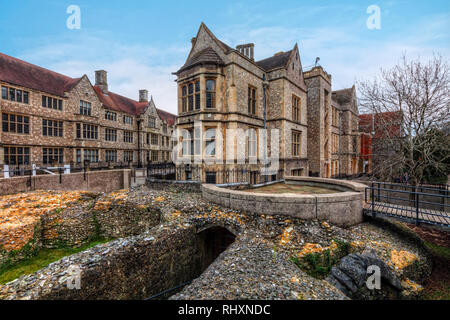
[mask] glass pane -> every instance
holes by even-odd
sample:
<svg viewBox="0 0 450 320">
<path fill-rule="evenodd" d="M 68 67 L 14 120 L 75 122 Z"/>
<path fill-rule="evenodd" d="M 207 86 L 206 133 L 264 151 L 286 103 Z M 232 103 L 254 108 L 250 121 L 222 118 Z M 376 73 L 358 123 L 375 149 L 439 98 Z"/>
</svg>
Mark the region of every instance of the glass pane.
<svg viewBox="0 0 450 320">
<path fill-rule="evenodd" d="M 206 83 L 206 90 L 209 91 L 214 91 L 215 89 L 215 81 L 213 80 L 207 80 Z"/>
<path fill-rule="evenodd" d="M 206 129 L 205 137 L 206 135 L 206 139 L 215 139 L 216 134 L 216 130 L 214 129 L 208 129 L 207 131 Z"/>
<path fill-rule="evenodd" d="M 29 93 L 25 91 L 23 93 L 23 102 L 27 104 L 29 103 Z"/>
<path fill-rule="evenodd" d="M 7 99 L 7 89 L 6 87 L 2 87 L 1 90 L 2 99 Z"/>
<path fill-rule="evenodd" d="M 15 101 L 15 89 L 13 88 L 9 88 L 9 97 L 11 101 Z"/>
<path fill-rule="evenodd" d="M 16 93 L 16 101 L 18 102 L 22 102 L 22 92 L 21 90 L 17 90 Z"/>
</svg>

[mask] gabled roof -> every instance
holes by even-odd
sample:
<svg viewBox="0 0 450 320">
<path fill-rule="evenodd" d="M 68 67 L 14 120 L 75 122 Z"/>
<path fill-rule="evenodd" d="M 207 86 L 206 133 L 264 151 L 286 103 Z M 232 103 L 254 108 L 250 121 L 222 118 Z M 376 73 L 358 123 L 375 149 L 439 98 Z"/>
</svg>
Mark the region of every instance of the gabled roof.
<svg viewBox="0 0 450 320">
<path fill-rule="evenodd" d="M 203 50 L 202 50 L 191 57 L 177 72 L 178 73 L 197 65 L 208 64 L 224 65 L 223 61 L 215 51 L 210 47 L 207 48 Z"/>
<path fill-rule="evenodd" d="M 122 96 L 113 92 L 109 91 L 107 95 L 103 93 L 99 86 L 94 86 L 94 89 L 103 105 L 105 107 L 111 110 L 138 116 L 144 113 L 150 104 L 149 102 L 139 102 L 135 100 Z M 176 120 L 176 116 L 168 112 L 159 109 L 155 107 L 160 118 L 166 121 L 169 126 L 172 126 Z M 153 97 L 151 101 L 154 104 Z"/>
<path fill-rule="evenodd" d="M 289 60 L 292 50 L 285 52 L 275 55 L 272 57 L 261 60 L 256 62 L 256 64 L 265 70 L 268 71 L 286 66 Z"/>
<path fill-rule="evenodd" d="M 64 98 L 64 93 L 70 91 L 82 78 L 72 78 L 49 70 L 29 63 L 19 59 L 0 53 L 0 80 L 11 84 L 21 86 L 59 96 Z"/>
</svg>

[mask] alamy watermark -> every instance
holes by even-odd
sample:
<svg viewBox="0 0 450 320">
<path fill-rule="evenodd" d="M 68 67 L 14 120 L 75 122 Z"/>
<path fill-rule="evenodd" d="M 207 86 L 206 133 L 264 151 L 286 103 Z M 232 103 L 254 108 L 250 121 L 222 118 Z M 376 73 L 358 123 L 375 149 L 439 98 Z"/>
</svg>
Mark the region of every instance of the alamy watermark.
<svg viewBox="0 0 450 320">
<path fill-rule="evenodd" d="M 367 268 L 367 274 L 371 274 L 368 277 L 366 281 L 366 285 L 369 290 L 380 290 L 381 288 L 381 274 L 380 267 L 376 265 L 372 265 Z"/>
<path fill-rule="evenodd" d="M 77 30 L 81 29 L 81 10 L 79 6 L 77 5 L 71 5 L 67 7 L 66 13 L 71 15 L 67 18 L 66 23 L 66 25 L 68 29 L 73 30 Z"/>
<path fill-rule="evenodd" d="M 370 5 L 367 9 L 366 13 L 370 15 L 367 20 L 366 23 L 368 29 L 371 30 L 380 30 L 381 28 L 381 10 L 379 6 L 375 5 Z"/>
<path fill-rule="evenodd" d="M 194 121 L 194 128 L 184 129 L 179 127 L 173 132 L 172 139 L 174 146 L 172 156 L 172 160 L 176 165 L 197 164 L 219 165 L 226 164 L 251 165 L 258 164 L 262 164 L 261 173 L 269 175 L 279 170 L 280 143 L 280 138 L 287 139 L 290 130 L 284 130 L 284 136 L 282 130 L 275 128 L 271 129 L 251 128 L 246 129 L 238 128 L 229 128 L 225 129 L 213 128 L 203 128 L 201 121 Z"/>
<path fill-rule="evenodd" d="M 76 265 L 72 265 L 68 268 L 67 272 L 69 276 L 68 276 L 66 284 L 68 289 L 71 290 L 75 290 L 73 289 L 80 290 L 81 288 L 81 268 Z"/>
</svg>

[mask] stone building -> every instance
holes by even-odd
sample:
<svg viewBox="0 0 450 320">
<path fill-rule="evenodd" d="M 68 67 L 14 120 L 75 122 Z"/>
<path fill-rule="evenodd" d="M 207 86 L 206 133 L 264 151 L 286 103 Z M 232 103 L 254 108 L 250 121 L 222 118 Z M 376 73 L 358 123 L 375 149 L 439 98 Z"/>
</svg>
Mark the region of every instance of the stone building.
<svg viewBox="0 0 450 320">
<path fill-rule="evenodd" d="M 121 164 L 142 165 L 150 161 L 168 161 L 171 157 L 171 136 L 177 116 L 156 108 L 153 99 L 148 100 L 148 93 L 145 89 L 139 92 L 139 102 L 108 91 L 107 71 L 96 71 L 96 81 L 94 87 L 86 75 L 79 78 L 72 78 L 0 53 L 0 85 L 1 89 L 0 110 L 2 117 L 2 129 L 0 133 L 0 164 L 6 164 L 12 167 L 35 164 L 45 166 L 57 164 L 66 164 L 81 165 L 87 159 L 93 167 L 107 162 L 110 166 Z"/>
<path fill-rule="evenodd" d="M 332 76 L 325 71 L 321 66 L 317 66 L 303 73 L 308 90 L 308 151 L 307 151 L 310 170 L 308 175 L 328 178 L 342 176 L 351 176 L 362 172 L 360 161 L 360 134 L 358 128 L 358 111 L 355 87 L 336 91 L 332 91 Z"/>
<path fill-rule="evenodd" d="M 279 156 L 279 169 L 293 175 L 307 175 L 309 171 L 307 157 L 307 88 L 303 77 L 302 66 L 297 45 L 289 52 L 280 52 L 269 58 L 259 61 L 254 61 L 254 44 L 239 45 L 235 50 L 217 39 L 211 31 L 202 23 L 196 36 L 192 41 L 192 47 L 185 64 L 176 72 L 178 87 L 178 111 L 177 128 L 189 133 L 180 137 L 180 148 L 177 155 L 193 159 L 218 158 L 223 157 L 224 164 L 201 162 L 198 179 L 221 183 L 221 178 L 215 173 L 224 169 L 242 169 L 252 172 L 252 182 L 256 181 L 256 176 L 264 166 L 263 162 L 252 163 L 257 157 L 265 159 L 272 156 Z M 272 133 L 262 134 L 257 129 L 280 129 L 278 150 L 272 145 Z M 189 165 L 182 165 L 178 179 L 190 179 Z M 236 136 L 226 136 L 230 129 L 242 129 L 241 133 Z M 237 158 L 240 149 L 245 155 L 245 164 L 238 163 Z M 208 146 L 215 142 L 215 149 L 208 153 Z M 205 139 L 200 139 L 200 132 L 204 132 Z M 223 137 L 223 144 L 217 140 L 219 136 Z M 202 158 L 202 150 L 206 151 L 207 156 Z M 245 135 L 243 142 L 238 139 Z M 233 156 L 229 157 L 231 149 Z M 199 124 L 196 129 L 195 122 Z"/>
</svg>

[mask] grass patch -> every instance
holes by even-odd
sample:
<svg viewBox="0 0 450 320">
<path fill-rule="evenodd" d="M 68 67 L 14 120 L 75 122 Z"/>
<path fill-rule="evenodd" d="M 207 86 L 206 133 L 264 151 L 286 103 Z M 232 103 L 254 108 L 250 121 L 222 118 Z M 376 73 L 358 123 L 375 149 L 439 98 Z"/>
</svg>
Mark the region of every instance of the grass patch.
<svg viewBox="0 0 450 320">
<path fill-rule="evenodd" d="M 320 253 L 310 253 L 301 258 L 294 256 L 290 258 L 300 269 L 304 271 L 312 277 L 320 279 L 324 279 L 328 276 L 331 271 L 332 267 L 338 264 L 342 258 L 350 253 L 350 247 L 349 243 L 335 239 L 338 248 L 330 252 L 330 248 Z"/>
<path fill-rule="evenodd" d="M 68 248 L 46 249 L 39 250 L 36 255 L 33 256 L 14 264 L 5 264 L 0 266 L 0 285 L 2 285 L 18 278 L 23 275 L 31 274 L 47 266 L 51 263 L 57 261 L 66 256 L 81 252 L 99 244 L 108 242 L 110 240 L 103 239 L 98 240 L 94 240 L 78 248 Z"/>
<path fill-rule="evenodd" d="M 437 245 L 431 242 L 425 242 L 426 247 L 432 252 L 432 254 L 438 257 L 448 260 L 450 260 L 450 248 Z"/>
<path fill-rule="evenodd" d="M 426 290 L 424 294 L 421 298 L 423 300 L 450 300 L 450 285 L 447 281 L 446 283 L 442 283 L 440 287 L 435 289 L 431 291 Z"/>
</svg>

